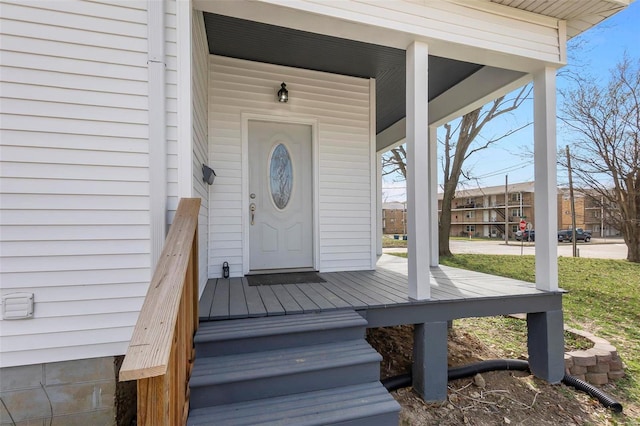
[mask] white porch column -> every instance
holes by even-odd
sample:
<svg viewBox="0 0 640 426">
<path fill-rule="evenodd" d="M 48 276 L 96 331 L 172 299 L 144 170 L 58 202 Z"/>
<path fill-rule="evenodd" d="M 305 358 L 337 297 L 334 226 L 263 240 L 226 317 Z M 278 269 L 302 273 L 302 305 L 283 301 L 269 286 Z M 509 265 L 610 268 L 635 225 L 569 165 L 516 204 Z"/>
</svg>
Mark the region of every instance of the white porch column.
<svg viewBox="0 0 640 426">
<path fill-rule="evenodd" d="M 537 235 L 535 260 L 536 272 L 536 288 L 543 290 L 554 291 L 558 289 L 557 248 L 557 217 L 556 136 L 556 72 L 554 68 L 547 67 L 534 74 L 534 151 L 535 173 L 535 226 Z"/>
<path fill-rule="evenodd" d="M 439 265 L 439 242 L 438 238 L 439 232 L 438 205 L 438 188 L 437 165 L 437 126 L 430 126 L 428 137 L 428 161 L 429 171 L 428 194 L 430 204 L 429 209 L 430 243 L 430 266 L 435 267 Z"/>
<path fill-rule="evenodd" d="M 421 42 L 414 42 L 407 47 L 406 56 L 406 139 L 407 161 L 407 223 L 408 245 L 408 275 L 409 297 L 415 299 L 430 299 L 430 278 L 429 274 L 430 252 L 430 234 L 429 219 L 430 213 L 429 192 L 426 188 L 429 182 L 428 139 L 428 78 L 428 44 Z"/>
</svg>

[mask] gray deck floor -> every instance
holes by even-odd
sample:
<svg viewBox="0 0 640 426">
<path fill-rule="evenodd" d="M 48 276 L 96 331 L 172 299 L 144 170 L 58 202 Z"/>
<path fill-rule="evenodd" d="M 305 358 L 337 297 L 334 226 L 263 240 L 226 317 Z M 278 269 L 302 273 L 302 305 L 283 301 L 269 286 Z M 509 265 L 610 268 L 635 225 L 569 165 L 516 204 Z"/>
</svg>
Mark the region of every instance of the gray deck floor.
<svg viewBox="0 0 640 426">
<path fill-rule="evenodd" d="M 201 320 L 213 320 L 295 314 L 338 309 L 351 309 L 368 311 L 404 307 L 423 307 L 438 304 L 441 311 L 444 305 L 457 306 L 464 302 L 465 308 L 456 313 L 451 311 L 450 318 L 478 315 L 468 308 L 477 301 L 486 304 L 478 312 L 487 315 L 497 315 L 506 311 L 521 312 L 536 312 L 536 305 L 527 304 L 527 299 L 552 295 L 561 296 L 561 292 L 549 293 L 536 289 L 534 284 L 517 280 L 443 266 L 431 269 L 431 300 L 417 301 L 408 298 L 408 279 L 406 273 L 406 259 L 387 259 L 374 271 L 320 273 L 325 283 L 313 283 L 261 286 L 249 286 L 246 278 L 214 279 L 209 280 L 200 301 L 199 314 Z M 509 310 L 501 301 L 517 301 Z M 399 323 L 396 319 L 390 323 Z M 493 314 L 492 306 L 496 308 Z"/>
</svg>

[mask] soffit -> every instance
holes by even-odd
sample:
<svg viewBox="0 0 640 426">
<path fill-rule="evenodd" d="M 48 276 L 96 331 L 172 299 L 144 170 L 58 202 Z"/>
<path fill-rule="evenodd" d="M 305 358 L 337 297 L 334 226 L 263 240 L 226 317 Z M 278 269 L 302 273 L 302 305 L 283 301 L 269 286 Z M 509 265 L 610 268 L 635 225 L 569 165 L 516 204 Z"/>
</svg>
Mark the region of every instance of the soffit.
<svg viewBox="0 0 640 426">
<path fill-rule="evenodd" d="M 376 128 L 379 133 L 405 116 L 406 65 L 405 50 L 308 32 L 205 12 L 204 17 L 210 53 L 228 57 L 365 78 L 376 78 Z M 429 56 L 429 100 L 436 97 L 482 68 L 481 65 L 433 56 Z"/>
<path fill-rule="evenodd" d="M 609 1 L 597 0 L 556 0 L 552 1 L 546 0 L 489 0 L 490 2 L 558 19 L 567 21 L 567 35 L 569 39 L 587 30 L 592 27 L 628 6 L 629 1 L 621 0 L 613 0 Z"/>
</svg>

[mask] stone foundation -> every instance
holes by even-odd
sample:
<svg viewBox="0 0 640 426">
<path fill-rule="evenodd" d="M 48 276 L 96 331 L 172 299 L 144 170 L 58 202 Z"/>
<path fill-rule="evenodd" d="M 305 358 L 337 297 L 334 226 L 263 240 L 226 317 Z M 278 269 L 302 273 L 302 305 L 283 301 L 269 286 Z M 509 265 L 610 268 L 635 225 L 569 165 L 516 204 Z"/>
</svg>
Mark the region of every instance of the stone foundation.
<svg viewBox="0 0 640 426">
<path fill-rule="evenodd" d="M 594 346 L 586 350 L 578 350 L 565 353 L 565 367 L 566 373 L 579 379 L 584 380 L 594 385 L 602 385 L 606 384 L 610 381 L 624 377 L 624 365 L 617 352 L 616 348 L 606 340 L 584 331 L 565 327 L 565 331 L 581 336 L 593 342 Z"/>
<path fill-rule="evenodd" d="M 116 424 L 116 410 L 114 402 L 116 387 L 114 364 L 114 357 L 99 358 L 2 368 L 0 372 L 0 397 L 3 402 L 0 406 L 0 422 L 2 426 L 15 424 L 19 426 L 34 425 L 42 426 L 51 424 L 70 426 L 101 425 L 110 426 Z"/>
</svg>

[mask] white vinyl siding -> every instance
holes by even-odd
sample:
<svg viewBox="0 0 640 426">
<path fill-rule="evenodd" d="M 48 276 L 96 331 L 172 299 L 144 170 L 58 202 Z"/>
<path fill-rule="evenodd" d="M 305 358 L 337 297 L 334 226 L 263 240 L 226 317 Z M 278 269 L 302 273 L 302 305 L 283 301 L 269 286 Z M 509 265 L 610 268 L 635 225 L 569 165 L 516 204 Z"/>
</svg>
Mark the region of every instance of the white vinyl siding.
<svg viewBox="0 0 640 426">
<path fill-rule="evenodd" d="M 423 37 L 430 43 L 430 53 L 439 56 L 449 57 L 452 46 L 450 43 L 512 55 L 555 63 L 562 60 L 559 41 L 558 20 L 548 17 L 500 5 L 482 2 L 415 0 L 368 0 L 329 2 L 322 0 L 303 0 L 282 2 L 282 0 L 259 0 L 262 2 L 280 5 L 306 12 L 333 17 L 339 19 L 383 28 Z"/>
<path fill-rule="evenodd" d="M 243 267 L 242 169 L 241 142 L 241 113 L 248 113 L 317 120 L 319 152 L 319 223 L 320 237 L 319 270 L 324 271 L 371 269 L 371 156 L 369 126 L 369 80 L 221 57 L 211 56 L 209 84 L 209 119 L 210 161 L 218 175 L 210 193 L 210 221 L 209 276 L 214 277 L 221 276 L 222 262 L 229 261 L 232 276 L 242 275 Z M 276 92 L 284 80 L 289 90 L 289 104 L 276 103 Z"/>
<path fill-rule="evenodd" d="M 1 132 L 0 201 L 2 224 L 0 232 L 0 277 L 2 294 L 20 291 L 33 292 L 35 296 L 35 314 L 33 319 L 1 322 L 1 367 L 121 354 L 125 351 L 150 279 L 149 181 L 147 87 L 147 20 L 146 2 L 119 2 L 115 4 L 91 2 L 4 1 L 0 5 L 2 90 L 0 94 Z"/>
<path fill-rule="evenodd" d="M 208 277 L 208 253 L 209 191 L 210 186 L 203 181 L 202 164 L 209 165 L 208 154 L 208 70 L 209 52 L 204 25 L 204 20 L 202 12 L 194 11 L 192 17 L 192 36 L 193 44 L 192 48 L 193 102 L 193 177 L 194 196 L 200 197 L 202 201 L 199 217 L 199 266 L 200 290 L 203 291 Z"/>
</svg>

